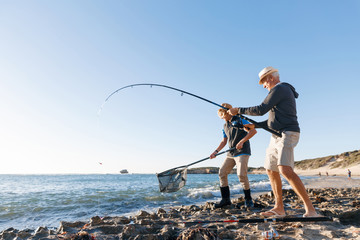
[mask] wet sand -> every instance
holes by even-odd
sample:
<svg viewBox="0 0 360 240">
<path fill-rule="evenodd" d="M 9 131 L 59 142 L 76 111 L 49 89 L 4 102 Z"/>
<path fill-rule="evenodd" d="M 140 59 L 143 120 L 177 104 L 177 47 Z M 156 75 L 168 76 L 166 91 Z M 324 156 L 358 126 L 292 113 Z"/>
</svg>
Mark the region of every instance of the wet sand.
<svg viewBox="0 0 360 240">
<path fill-rule="evenodd" d="M 349 179 L 348 177 L 344 176 L 323 176 L 313 179 L 307 179 L 303 180 L 304 185 L 308 188 L 325 188 L 329 187 L 336 188 L 345 188 L 360 187 L 360 177 L 354 177 Z"/>
</svg>

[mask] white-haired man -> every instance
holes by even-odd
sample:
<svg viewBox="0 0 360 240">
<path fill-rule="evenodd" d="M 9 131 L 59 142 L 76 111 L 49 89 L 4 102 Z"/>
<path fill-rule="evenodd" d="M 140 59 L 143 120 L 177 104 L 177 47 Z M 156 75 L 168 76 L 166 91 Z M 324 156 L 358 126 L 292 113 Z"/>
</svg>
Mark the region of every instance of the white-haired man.
<svg viewBox="0 0 360 240">
<path fill-rule="evenodd" d="M 257 116 L 261 116 L 269 112 L 268 120 L 260 123 L 259 126 L 266 126 L 281 133 L 281 138 L 273 134 L 271 138 L 269 146 L 266 152 L 266 158 L 264 166 L 270 179 L 271 185 L 275 198 L 275 205 L 271 210 L 261 213 L 264 217 L 282 217 L 286 215 L 282 198 L 282 185 L 280 172 L 290 184 L 296 193 L 304 202 L 305 210 L 304 217 L 316 217 L 320 215 L 315 211 L 312 203 L 300 178 L 294 171 L 294 148 L 299 141 L 300 131 L 299 125 L 297 119 L 296 103 L 295 99 L 299 96 L 292 85 L 280 81 L 278 70 L 272 67 L 265 67 L 259 74 L 259 83 L 270 92 L 263 102 L 258 106 L 243 108 L 245 107 L 232 108 L 228 111 L 231 115 L 242 114 Z"/>
</svg>

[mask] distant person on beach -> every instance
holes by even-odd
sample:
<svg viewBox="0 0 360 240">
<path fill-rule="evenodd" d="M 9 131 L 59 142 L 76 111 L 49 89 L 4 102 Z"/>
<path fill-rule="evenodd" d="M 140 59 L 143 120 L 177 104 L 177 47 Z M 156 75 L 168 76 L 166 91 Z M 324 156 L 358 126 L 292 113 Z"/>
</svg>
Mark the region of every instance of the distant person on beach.
<svg viewBox="0 0 360 240">
<path fill-rule="evenodd" d="M 223 132 L 223 138 L 219 145 L 216 149 L 210 156 L 211 159 L 215 158 L 217 153 L 220 151 L 229 143 L 229 148 L 237 147 L 235 150 L 228 152 L 227 156 L 222 165 L 219 171 L 220 189 L 222 198 L 220 203 L 214 205 L 217 209 L 231 204 L 230 195 L 230 191 L 228 181 L 228 176 L 236 164 L 237 170 L 237 175 L 243 187 L 243 191 L 245 196 L 245 207 L 253 207 L 254 205 L 251 195 L 250 186 L 247 174 L 248 168 L 248 161 L 251 154 L 250 144 L 249 139 L 253 137 L 257 132 L 254 125 L 245 120 L 240 118 L 237 116 L 231 116 L 226 110 L 222 108 L 218 110 L 218 116 L 225 121 Z M 230 104 L 225 103 L 221 105 L 226 108 L 233 108 Z"/>
<path fill-rule="evenodd" d="M 326 170 L 326 176 L 329 176 L 328 172 Z"/>
<path fill-rule="evenodd" d="M 348 177 L 350 180 L 351 176 L 351 172 L 349 168 L 348 170 Z"/>
<path fill-rule="evenodd" d="M 271 210 L 261 213 L 264 217 L 281 217 L 286 215 L 282 197 L 282 184 L 280 172 L 290 184 L 294 190 L 304 203 L 305 209 L 304 217 L 311 217 L 320 216 L 314 208 L 307 193 L 304 185 L 299 177 L 294 171 L 294 149 L 299 140 L 300 130 L 297 118 L 296 103 L 295 99 L 298 97 L 298 94 L 293 86 L 287 83 L 280 82 L 279 71 L 271 67 L 265 67 L 259 74 L 259 84 L 266 88 L 269 92 L 266 98 L 259 106 L 249 107 L 232 108 L 227 111 L 232 115 L 243 114 L 257 116 L 261 116 L 269 112 L 268 120 L 259 123 L 259 126 L 266 126 L 281 133 L 281 137 L 272 134 L 269 146 L 266 152 L 266 158 L 264 166 L 270 179 L 271 185 L 275 198 L 275 205 Z"/>
<path fill-rule="evenodd" d="M 319 175 L 320 178 L 321 176 L 321 172 L 320 171 L 318 175 Z"/>
</svg>

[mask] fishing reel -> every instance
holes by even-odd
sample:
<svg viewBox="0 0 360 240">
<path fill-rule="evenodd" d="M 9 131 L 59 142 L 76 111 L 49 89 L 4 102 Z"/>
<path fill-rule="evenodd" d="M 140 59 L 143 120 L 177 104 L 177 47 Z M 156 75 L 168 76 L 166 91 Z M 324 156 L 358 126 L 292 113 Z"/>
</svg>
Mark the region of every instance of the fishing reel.
<svg viewBox="0 0 360 240">
<path fill-rule="evenodd" d="M 230 122 L 232 127 L 241 128 L 239 129 L 243 130 L 244 126 L 242 122 L 242 119 L 238 117 L 233 117 Z"/>
</svg>

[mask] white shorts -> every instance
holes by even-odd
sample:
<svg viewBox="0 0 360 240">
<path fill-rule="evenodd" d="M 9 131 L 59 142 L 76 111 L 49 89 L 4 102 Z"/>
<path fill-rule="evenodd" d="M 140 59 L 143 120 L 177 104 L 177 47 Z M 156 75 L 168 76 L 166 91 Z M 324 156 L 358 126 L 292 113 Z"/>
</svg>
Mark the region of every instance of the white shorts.
<svg viewBox="0 0 360 240">
<path fill-rule="evenodd" d="M 280 165 L 285 166 L 289 166 L 294 168 L 294 149 L 299 141 L 300 133 L 291 131 L 286 131 L 282 133 L 282 137 L 277 137 L 279 136 L 272 135 L 269 146 L 266 151 L 266 157 L 264 167 L 269 170 L 279 172 L 278 166 Z"/>
</svg>

